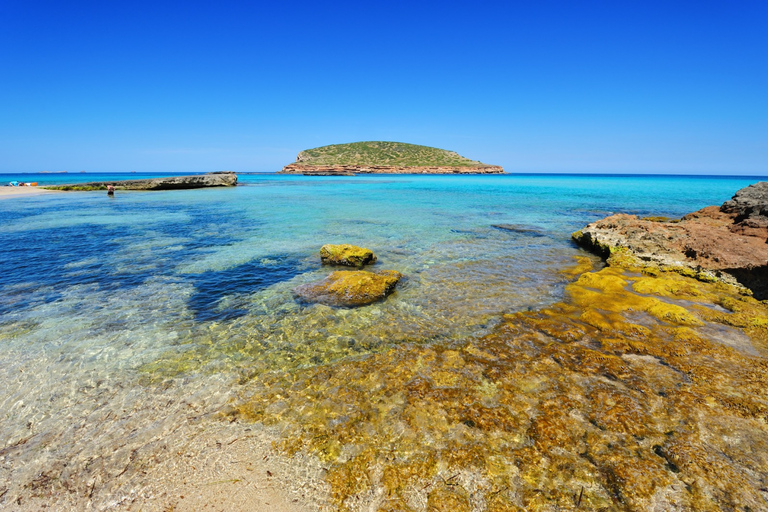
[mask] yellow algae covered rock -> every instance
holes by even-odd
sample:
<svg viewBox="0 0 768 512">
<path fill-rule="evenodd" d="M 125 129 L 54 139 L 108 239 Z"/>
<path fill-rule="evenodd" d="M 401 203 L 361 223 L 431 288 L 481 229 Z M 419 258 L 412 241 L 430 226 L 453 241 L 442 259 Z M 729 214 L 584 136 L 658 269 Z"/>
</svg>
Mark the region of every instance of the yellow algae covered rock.
<svg viewBox="0 0 768 512">
<path fill-rule="evenodd" d="M 288 453 L 305 452 L 318 456 L 328 467 L 327 479 L 335 501 L 333 508 L 344 510 L 563 510 L 641 511 L 650 510 L 765 510 L 768 506 L 768 356 L 765 340 L 768 305 L 725 284 L 701 282 L 672 272 L 645 273 L 607 266 L 568 285 L 565 301 L 540 310 L 504 315 L 502 323 L 484 337 L 443 344 L 403 345 L 383 352 L 321 366 L 266 373 L 250 382 L 237 410 L 241 418 L 279 426 L 285 437 L 280 447 Z M 720 341 L 741 336 L 748 346 L 738 347 Z"/>
<path fill-rule="evenodd" d="M 575 264 L 559 271 L 561 274 L 574 279 L 578 277 L 582 274 L 594 270 L 594 261 L 591 257 L 579 255 L 575 257 Z"/>
<path fill-rule="evenodd" d="M 701 321 L 692 315 L 683 307 L 660 299 L 656 297 L 632 293 L 627 289 L 634 284 L 634 280 L 620 267 L 609 267 L 599 272 L 583 274 L 576 282 L 568 285 L 567 290 L 575 304 L 584 307 L 583 319 L 596 316 L 594 311 L 600 311 L 617 313 L 630 312 L 645 312 L 661 320 L 671 323 L 685 325 L 701 325 Z M 663 276 L 655 278 L 662 283 L 649 288 L 646 280 L 641 280 L 643 291 L 657 291 L 664 286 L 663 282 L 670 276 L 679 275 L 672 273 L 662 273 Z M 688 298 L 692 292 L 688 291 L 686 296 L 680 298 Z M 692 289 L 690 283 L 687 288 Z"/>
<path fill-rule="evenodd" d="M 375 263 L 377 259 L 373 252 L 369 249 L 347 244 L 332 245 L 331 243 L 321 246 L 320 253 L 322 264 L 350 266 L 357 267 L 361 267 L 367 264 Z"/>
<path fill-rule="evenodd" d="M 392 292 L 398 282 L 402 277 L 401 273 L 389 270 L 376 272 L 360 271 L 335 271 L 322 281 L 299 286 L 294 289 L 294 294 L 302 300 L 308 302 L 320 303 L 333 306 L 341 306 L 350 307 L 367 305 L 382 299 Z"/>
<path fill-rule="evenodd" d="M 640 219 L 633 215 L 615 214 L 595 222 L 572 234 L 573 240 L 587 249 L 606 258 L 618 261 L 624 260 L 623 266 L 638 264 L 673 271 L 705 281 L 721 281 L 746 287 L 760 299 L 768 299 L 768 245 L 764 242 L 768 236 L 768 194 L 768 182 L 759 182 L 738 191 L 731 200 L 719 207 L 710 206 L 689 214 L 674 222 L 654 217 Z"/>
</svg>

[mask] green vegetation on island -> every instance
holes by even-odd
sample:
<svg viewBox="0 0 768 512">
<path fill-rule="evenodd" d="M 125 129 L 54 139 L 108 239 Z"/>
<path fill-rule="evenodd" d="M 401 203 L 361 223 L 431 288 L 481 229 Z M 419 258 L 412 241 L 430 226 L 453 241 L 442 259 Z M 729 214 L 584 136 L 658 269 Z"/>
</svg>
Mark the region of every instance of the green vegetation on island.
<svg viewBox="0 0 768 512">
<path fill-rule="evenodd" d="M 442 149 L 399 142 L 371 141 L 330 145 L 302 151 L 298 154 L 296 164 L 308 165 L 332 166 L 341 165 L 380 166 L 439 166 L 462 167 L 479 167 L 488 165 L 481 162 L 465 158 L 455 152 Z"/>
</svg>

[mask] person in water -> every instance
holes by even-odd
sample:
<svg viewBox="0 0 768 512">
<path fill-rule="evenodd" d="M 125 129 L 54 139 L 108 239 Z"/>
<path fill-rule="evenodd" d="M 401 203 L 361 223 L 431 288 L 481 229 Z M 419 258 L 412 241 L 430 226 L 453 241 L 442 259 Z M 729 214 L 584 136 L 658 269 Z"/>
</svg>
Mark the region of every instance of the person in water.
<svg viewBox="0 0 768 512">
<path fill-rule="evenodd" d="M 108 195 L 110 196 L 114 195 L 115 187 L 112 185 L 108 185 L 107 187 Z"/>
</svg>

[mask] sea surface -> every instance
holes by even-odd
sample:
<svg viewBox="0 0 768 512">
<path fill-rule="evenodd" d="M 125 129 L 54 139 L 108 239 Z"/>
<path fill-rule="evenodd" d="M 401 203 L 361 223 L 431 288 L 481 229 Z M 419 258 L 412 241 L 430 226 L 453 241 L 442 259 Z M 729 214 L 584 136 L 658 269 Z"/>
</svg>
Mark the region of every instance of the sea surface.
<svg viewBox="0 0 768 512">
<path fill-rule="evenodd" d="M 754 177 L 518 175 L 486 176 L 415 176 L 307 177 L 241 174 L 236 188 L 148 192 L 72 192 L 0 200 L 0 499 L 65 493 L 99 495 L 104 508 L 142 490 L 141 470 L 162 454 L 193 448 L 192 429 L 216 429 L 216 415 L 235 399 L 240 384 L 270 371 L 298 369 L 361 358 L 405 344 L 427 344 L 480 336 L 490 331 L 505 313 L 541 308 L 561 299 L 568 279 L 560 272 L 584 253 L 571 242 L 570 233 L 612 213 L 675 217 L 728 200 L 737 190 L 760 180 Z M 379 256 L 375 269 L 400 271 L 406 276 L 391 297 L 367 307 L 350 309 L 300 303 L 291 292 L 296 286 L 323 278 L 331 271 L 320 264 L 318 250 L 325 243 L 349 243 L 370 248 Z M 154 177 L 146 174 L 3 174 L 2 181 L 21 180 L 45 184 Z M 147 459 L 137 466 L 136 453 Z"/>
</svg>

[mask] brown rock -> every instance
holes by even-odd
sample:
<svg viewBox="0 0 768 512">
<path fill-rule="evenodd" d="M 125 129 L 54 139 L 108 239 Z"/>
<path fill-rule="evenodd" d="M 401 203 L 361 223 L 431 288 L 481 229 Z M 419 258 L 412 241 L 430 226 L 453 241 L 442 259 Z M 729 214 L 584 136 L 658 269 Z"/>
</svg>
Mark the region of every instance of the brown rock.
<svg viewBox="0 0 768 512">
<path fill-rule="evenodd" d="M 380 271 L 375 273 L 366 271 L 335 271 L 324 280 L 299 286 L 294 289 L 294 294 L 303 301 L 336 306 L 352 307 L 367 305 L 382 299 L 392 292 L 402 276 L 401 272 L 391 271 Z"/>
<path fill-rule="evenodd" d="M 719 279 L 732 284 L 740 283 L 753 291 L 758 298 L 768 297 L 768 219 L 756 213 L 768 210 L 758 204 L 754 194 L 750 194 L 748 205 L 741 209 L 733 205 L 734 200 L 725 203 L 722 207 L 710 206 L 685 216 L 678 222 L 657 222 L 640 219 L 634 215 L 616 214 L 590 224 L 584 229 L 574 234 L 573 238 L 581 245 L 606 257 L 618 249 L 625 249 L 645 264 L 653 264 L 664 268 L 682 270 L 700 278 Z M 743 197 L 742 189 L 733 198 Z"/>
</svg>

